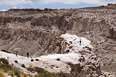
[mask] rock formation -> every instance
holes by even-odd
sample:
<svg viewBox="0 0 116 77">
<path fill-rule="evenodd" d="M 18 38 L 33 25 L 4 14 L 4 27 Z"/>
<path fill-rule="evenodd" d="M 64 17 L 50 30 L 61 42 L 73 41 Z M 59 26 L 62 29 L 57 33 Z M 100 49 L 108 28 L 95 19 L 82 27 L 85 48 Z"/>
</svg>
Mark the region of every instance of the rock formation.
<svg viewBox="0 0 116 77">
<path fill-rule="evenodd" d="M 90 40 L 91 40 L 93 47 L 94 47 L 92 52 L 94 52 L 97 56 L 101 64 L 101 69 L 106 71 L 109 72 L 113 72 L 114 74 L 116 73 L 114 67 L 115 69 L 116 59 L 115 61 L 116 56 L 114 55 L 116 55 L 115 51 L 116 49 L 115 44 L 116 46 L 116 28 L 115 30 L 116 22 L 115 24 L 116 20 L 116 4 L 108 4 L 107 6 L 93 7 L 89 8 L 73 9 L 57 9 L 53 10 L 49 9 L 41 10 L 30 11 L 35 9 L 30 9 L 14 10 L 12 9 L 8 11 L 2 12 L 0 12 L 0 47 L 1 51 L 3 49 L 10 51 L 8 52 L 16 53 L 14 52 L 18 50 L 18 54 L 25 56 L 27 55 L 25 54 L 28 50 L 31 54 L 31 56 L 38 56 L 47 54 L 58 53 L 64 53 L 65 47 L 66 49 L 66 44 L 60 36 L 64 33 L 76 34 L 76 35 L 88 38 Z"/>
</svg>

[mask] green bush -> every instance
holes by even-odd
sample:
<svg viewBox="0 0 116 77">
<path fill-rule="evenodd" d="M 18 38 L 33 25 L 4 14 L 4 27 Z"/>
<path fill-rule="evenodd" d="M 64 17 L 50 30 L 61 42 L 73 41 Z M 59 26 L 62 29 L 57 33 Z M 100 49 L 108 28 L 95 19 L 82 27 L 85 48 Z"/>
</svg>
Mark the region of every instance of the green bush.
<svg viewBox="0 0 116 77">
<path fill-rule="evenodd" d="M 34 60 L 35 59 L 31 59 L 32 63 Z"/>
<path fill-rule="evenodd" d="M 72 44 L 72 41 L 69 41 L 70 44 Z"/>
<path fill-rule="evenodd" d="M 15 74 L 13 70 L 10 70 L 6 73 L 11 76 L 15 76 Z"/>
<path fill-rule="evenodd" d="M 25 65 L 24 64 L 20 65 L 24 68 L 25 68 Z"/>
<path fill-rule="evenodd" d="M 67 45 L 70 46 L 70 44 Z"/>
<path fill-rule="evenodd" d="M 35 59 L 35 61 L 39 61 L 39 59 Z"/>
<path fill-rule="evenodd" d="M 58 61 L 60 61 L 60 58 L 55 59 Z"/>
<path fill-rule="evenodd" d="M 18 61 L 17 60 L 13 61 L 18 64 Z"/>
</svg>

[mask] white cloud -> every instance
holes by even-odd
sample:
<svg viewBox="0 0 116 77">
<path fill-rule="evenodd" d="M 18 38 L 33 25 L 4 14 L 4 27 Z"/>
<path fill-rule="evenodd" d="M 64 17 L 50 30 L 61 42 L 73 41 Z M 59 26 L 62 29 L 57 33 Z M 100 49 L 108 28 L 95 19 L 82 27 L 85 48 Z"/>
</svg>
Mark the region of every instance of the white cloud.
<svg viewBox="0 0 116 77">
<path fill-rule="evenodd" d="M 30 0 L 0 0 L 0 5 L 9 5 L 14 6 L 24 4 L 30 4 L 34 3 Z"/>
<path fill-rule="evenodd" d="M 18 7 L 13 7 L 15 9 Z"/>
<path fill-rule="evenodd" d="M 116 1 L 114 0 L 106 1 L 108 0 L 38 0 L 37 2 L 40 4 L 52 4 L 56 3 L 69 4 L 74 4 L 85 3 L 90 4 L 101 5 L 105 5 L 109 3 L 116 3 Z"/>
<path fill-rule="evenodd" d="M 2 9 L 1 11 L 6 11 L 6 9 Z"/>
</svg>

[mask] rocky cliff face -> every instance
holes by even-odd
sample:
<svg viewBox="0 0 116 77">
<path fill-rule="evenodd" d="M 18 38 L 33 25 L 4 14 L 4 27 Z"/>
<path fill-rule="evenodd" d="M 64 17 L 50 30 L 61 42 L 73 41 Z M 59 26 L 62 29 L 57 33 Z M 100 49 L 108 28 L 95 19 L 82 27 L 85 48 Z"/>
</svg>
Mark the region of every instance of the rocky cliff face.
<svg viewBox="0 0 116 77">
<path fill-rule="evenodd" d="M 4 12 L 0 12 L 0 47 L 1 51 L 3 49 L 10 51 L 8 52 L 16 53 L 14 52 L 18 51 L 18 54 L 25 56 L 27 54 L 24 54 L 28 51 L 30 52 L 31 56 L 39 56 L 43 54 L 56 53 L 64 53 L 64 51 L 66 47 L 66 42 L 59 36 L 64 33 L 76 34 L 76 35 L 85 37 L 91 40 L 94 47 L 93 51 L 97 54 L 101 63 L 103 67 L 102 69 L 108 71 L 109 71 L 106 67 L 111 68 L 109 67 L 113 67 L 110 69 L 115 73 L 116 70 L 114 69 L 113 69 L 116 62 L 115 59 L 116 58 L 115 53 L 116 47 L 115 49 L 116 39 L 116 32 L 115 28 L 116 24 L 116 15 L 115 4 L 110 4 L 106 6 L 88 8 L 76 9 L 66 9 L 41 11 L 35 11 L 15 10 L 11 10 Z M 110 63 L 112 64 L 107 64 Z"/>
<path fill-rule="evenodd" d="M 7 26 L 2 26 L 0 32 L 0 39 L 1 37 L 0 47 L 1 49 L 5 49 L 9 51 L 9 52 L 16 53 L 14 52 L 18 51 L 18 54 L 25 56 L 26 54 L 24 53 L 29 52 L 30 52 L 31 56 L 32 55 L 34 54 L 34 56 L 36 52 L 37 56 L 44 54 L 57 53 L 61 53 L 63 51 L 61 47 L 62 42 L 60 42 L 64 39 L 60 38 L 60 36 L 62 32 L 58 31 L 54 31 L 49 29 L 45 29 L 40 27 L 33 27 L 29 28 L 25 27 L 19 27 L 21 26 L 17 27 Z"/>
</svg>

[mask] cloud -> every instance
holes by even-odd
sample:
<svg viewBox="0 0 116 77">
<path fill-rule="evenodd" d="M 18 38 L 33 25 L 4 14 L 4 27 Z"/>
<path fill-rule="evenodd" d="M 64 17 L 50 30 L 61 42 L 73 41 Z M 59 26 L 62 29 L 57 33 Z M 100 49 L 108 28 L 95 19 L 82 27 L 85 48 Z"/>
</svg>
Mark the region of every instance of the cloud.
<svg viewBox="0 0 116 77">
<path fill-rule="evenodd" d="M 1 11 L 6 11 L 6 9 L 2 9 Z"/>
<path fill-rule="evenodd" d="M 0 5 L 8 5 L 15 6 L 25 4 L 30 4 L 34 3 L 30 0 L 0 0 Z"/>
<path fill-rule="evenodd" d="M 67 4 L 76 4 L 85 3 L 90 4 L 101 5 L 105 5 L 109 3 L 116 3 L 116 0 L 108 0 L 110 1 L 106 0 L 38 0 L 37 2 L 40 4 L 52 4 L 56 3 Z"/>
<path fill-rule="evenodd" d="M 17 7 L 12 7 L 15 9 L 17 9 Z"/>
</svg>

